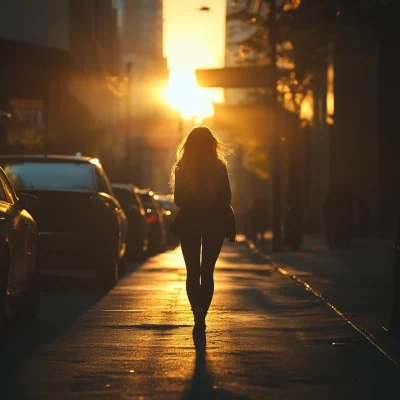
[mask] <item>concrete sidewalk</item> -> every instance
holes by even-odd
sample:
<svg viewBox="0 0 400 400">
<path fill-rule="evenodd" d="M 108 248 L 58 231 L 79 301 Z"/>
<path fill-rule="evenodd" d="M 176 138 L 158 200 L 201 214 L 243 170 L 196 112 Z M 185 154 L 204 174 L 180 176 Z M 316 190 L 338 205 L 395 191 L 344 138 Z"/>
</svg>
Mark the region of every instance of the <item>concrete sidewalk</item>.
<svg viewBox="0 0 400 400">
<path fill-rule="evenodd" d="M 215 272 L 215 295 L 207 320 L 207 332 L 205 341 L 193 341 L 191 332 L 193 323 L 185 289 L 186 272 L 179 249 L 156 256 L 131 272 L 108 294 L 96 302 L 59 337 L 47 342 L 39 342 L 35 351 L 29 358 L 21 360 L 18 369 L 4 371 L 6 381 L 15 383 L 11 398 L 16 399 L 192 399 L 277 399 L 281 400 L 322 399 L 361 399 L 394 400 L 400 397 L 398 382 L 398 368 L 367 340 L 317 298 L 251 253 L 246 244 L 225 244 Z M 53 306 L 64 298 L 57 295 L 48 294 L 42 299 L 44 307 L 36 331 L 62 323 L 64 317 Z M 23 339 L 12 336 L 7 339 L 4 349 L 10 360 Z M 34 330 L 26 333 L 31 341 L 35 340 Z M 14 371 L 16 376 L 6 376 Z"/>
<path fill-rule="evenodd" d="M 343 311 L 357 319 L 363 327 L 375 333 L 383 328 L 388 328 L 391 314 L 392 302 L 392 291 L 393 245 L 391 240 L 382 238 L 371 238 L 355 239 L 350 250 L 330 250 L 321 236 L 317 235 L 309 235 L 305 237 L 303 248 L 301 252 L 284 252 L 276 254 L 271 253 L 269 244 L 258 244 L 265 254 L 271 255 L 275 261 L 286 268 L 289 272 L 301 277 L 307 277 L 307 281 Z"/>
<path fill-rule="evenodd" d="M 354 240 L 350 249 L 346 250 L 330 250 L 324 238 L 320 235 L 306 235 L 301 252 L 292 252 L 287 250 L 280 253 L 271 253 L 270 235 L 266 235 L 266 240 L 256 242 L 256 247 L 264 254 L 271 257 L 279 266 L 283 268 L 291 275 L 295 275 L 308 283 L 347 316 L 358 326 L 376 336 L 385 339 L 390 323 L 392 308 L 392 289 L 393 245 L 392 240 L 384 238 L 358 238 Z"/>
</svg>

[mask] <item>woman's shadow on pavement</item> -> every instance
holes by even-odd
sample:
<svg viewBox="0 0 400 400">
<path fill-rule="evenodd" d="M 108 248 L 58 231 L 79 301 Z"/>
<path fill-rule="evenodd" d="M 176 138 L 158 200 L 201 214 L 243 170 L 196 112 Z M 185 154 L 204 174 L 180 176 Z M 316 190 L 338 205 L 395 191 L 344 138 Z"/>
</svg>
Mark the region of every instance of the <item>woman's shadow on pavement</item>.
<svg viewBox="0 0 400 400">
<path fill-rule="evenodd" d="M 199 400 L 210 399 L 238 399 L 245 400 L 249 398 L 245 396 L 239 396 L 217 387 L 214 381 L 212 374 L 207 365 L 206 338 L 205 333 L 193 333 L 193 340 L 196 353 L 195 367 L 193 376 L 191 382 L 191 387 L 182 399 L 186 400 L 199 399 Z"/>
</svg>

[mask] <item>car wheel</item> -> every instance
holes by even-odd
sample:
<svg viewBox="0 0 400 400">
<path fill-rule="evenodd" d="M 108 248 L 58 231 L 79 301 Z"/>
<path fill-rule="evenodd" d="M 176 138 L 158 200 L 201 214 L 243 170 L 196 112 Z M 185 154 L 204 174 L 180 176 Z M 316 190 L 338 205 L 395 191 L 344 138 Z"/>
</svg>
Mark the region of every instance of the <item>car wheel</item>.
<svg viewBox="0 0 400 400">
<path fill-rule="evenodd" d="M 148 251 L 146 250 L 147 251 L 142 250 L 137 256 L 135 260 L 140 262 L 145 261 L 148 255 Z"/>
<path fill-rule="evenodd" d="M 119 260 L 118 265 L 118 274 L 117 279 L 118 279 L 126 274 L 127 268 L 127 258 L 126 260 L 124 256 L 123 258 Z"/>
<path fill-rule="evenodd" d="M 32 321 L 36 319 L 39 313 L 40 309 L 40 292 L 39 288 L 37 284 L 37 280 L 35 279 L 27 290 L 22 294 L 18 296 L 10 302 L 10 307 L 11 313 L 13 317 L 19 320 L 26 321 Z"/>
<path fill-rule="evenodd" d="M 157 253 L 162 253 L 166 251 L 166 245 L 163 243 L 159 243 L 157 251 Z"/>
<path fill-rule="evenodd" d="M 4 245 L 0 245 L 0 303 L 0 333 L 3 331 L 5 323 L 6 315 L 6 293 L 8 277 L 9 265 L 9 255 Z"/>
<path fill-rule="evenodd" d="M 103 287 L 108 289 L 113 287 L 116 283 L 118 279 L 119 275 L 119 262 L 117 252 L 115 252 L 107 257 L 105 257 L 104 261 L 100 263 L 100 266 L 97 275 L 99 284 Z"/>
<path fill-rule="evenodd" d="M 6 316 L 6 292 L 5 285 L 2 284 L 4 283 L 0 283 L 0 334 L 1 334 L 4 328 Z"/>
<path fill-rule="evenodd" d="M 132 261 L 142 261 L 146 258 L 147 248 L 148 246 L 146 245 L 144 240 L 141 240 L 138 245 L 133 258 L 132 257 Z"/>
</svg>

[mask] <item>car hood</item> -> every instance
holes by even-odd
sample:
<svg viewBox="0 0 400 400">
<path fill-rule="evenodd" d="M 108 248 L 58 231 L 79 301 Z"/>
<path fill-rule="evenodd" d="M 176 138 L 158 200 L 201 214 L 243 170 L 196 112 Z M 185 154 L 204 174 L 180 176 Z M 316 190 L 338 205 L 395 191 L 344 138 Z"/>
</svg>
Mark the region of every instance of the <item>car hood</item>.
<svg viewBox="0 0 400 400">
<path fill-rule="evenodd" d="M 76 232 L 82 230 L 82 226 L 84 226 L 88 219 L 93 218 L 90 205 L 90 199 L 96 192 L 78 191 L 43 190 L 29 189 L 24 189 L 22 190 L 17 190 L 17 195 L 25 193 L 36 196 L 39 200 L 35 206 L 27 210 L 35 220 L 40 232 Z"/>
</svg>

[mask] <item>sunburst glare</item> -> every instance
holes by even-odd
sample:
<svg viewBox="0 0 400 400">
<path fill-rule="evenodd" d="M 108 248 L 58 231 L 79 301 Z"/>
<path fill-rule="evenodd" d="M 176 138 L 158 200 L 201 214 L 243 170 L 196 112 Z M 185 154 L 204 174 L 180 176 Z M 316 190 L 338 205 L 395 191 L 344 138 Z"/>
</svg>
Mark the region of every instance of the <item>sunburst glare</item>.
<svg viewBox="0 0 400 400">
<path fill-rule="evenodd" d="M 203 89 L 197 86 L 194 71 L 189 69 L 176 69 L 171 71 L 170 75 L 169 86 L 167 90 L 167 98 L 170 104 L 176 109 L 181 112 L 183 118 L 188 119 L 197 117 L 203 119 L 212 116 L 214 112 L 213 102 L 221 101 L 220 97 L 220 93 L 211 90 Z"/>
</svg>

